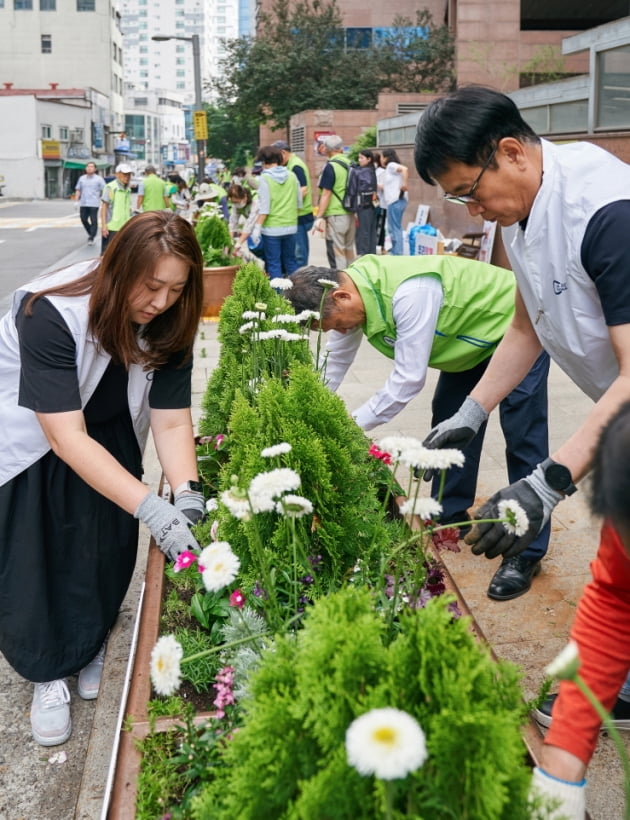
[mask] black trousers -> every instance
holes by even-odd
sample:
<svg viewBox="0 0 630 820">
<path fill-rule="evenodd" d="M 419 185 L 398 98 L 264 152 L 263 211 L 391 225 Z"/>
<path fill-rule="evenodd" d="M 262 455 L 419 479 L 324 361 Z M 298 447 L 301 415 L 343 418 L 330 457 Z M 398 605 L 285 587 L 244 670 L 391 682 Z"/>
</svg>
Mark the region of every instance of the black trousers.
<svg viewBox="0 0 630 820">
<path fill-rule="evenodd" d="M 89 239 L 94 239 L 96 235 L 98 226 L 98 207 L 92 207 L 80 206 L 80 217 L 82 224 L 88 235 Z"/>
</svg>

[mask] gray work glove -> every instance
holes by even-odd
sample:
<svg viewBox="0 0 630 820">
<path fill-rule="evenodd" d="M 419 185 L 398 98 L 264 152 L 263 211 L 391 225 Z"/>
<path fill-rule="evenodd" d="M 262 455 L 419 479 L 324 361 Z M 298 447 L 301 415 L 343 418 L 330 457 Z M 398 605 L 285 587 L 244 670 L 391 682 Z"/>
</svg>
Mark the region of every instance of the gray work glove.
<svg viewBox="0 0 630 820">
<path fill-rule="evenodd" d="M 488 415 L 482 406 L 475 400 L 468 396 L 454 415 L 436 425 L 422 443 L 424 447 L 431 449 L 453 448 L 463 450 L 473 439 L 482 425 L 487 420 Z M 431 469 L 424 471 L 423 477 L 424 481 L 432 481 L 435 471 Z"/>
<path fill-rule="evenodd" d="M 178 510 L 188 519 L 189 523 L 193 525 L 199 523 L 204 517 L 206 513 L 206 502 L 203 493 L 187 489 L 174 493 L 174 507 Z"/>
<path fill-rule="evenodd" d="M 187 518 L 170 503 L 158 497 L 155 492 L 149 492 L 135 511 L 134 516 L 148 526 L 157 544 L 161 550 L 171 561 L 175 561 L 178 555 L 187 550 L 199 550 L 199 545 L 190 532 Z"/>
<path fill-rule="evenodd" d="M 262 229 L 260 224 L 255 224 L 250 234 L 250 238 L 253 245 L 256 246 L 259 244 L 261 237 L 261 229 Z"/>
<path fill-rule="evenodd" d="M 494 558 L 501 554 L 506 558 L 515 556 L 529 546 L 547 522 L 555 506 L 565 497 L 563 493 L 552 489 L 545 481 L 543 468 L 540 463 L 530 475 L 497 492 L 474 512 L 474 519 L 499 518 L 498 505 L 501 500 L 513 499 L 521 506 L 528 518 L 528 526 L 526 532 L 521 536 L 508 532 L 503 523 L 484 523 L 476 524 L 464 539 L 467 544 L 472 545 L 472 552 L 477 555 L 485 553 L 487 558 Z"/>
</svg>

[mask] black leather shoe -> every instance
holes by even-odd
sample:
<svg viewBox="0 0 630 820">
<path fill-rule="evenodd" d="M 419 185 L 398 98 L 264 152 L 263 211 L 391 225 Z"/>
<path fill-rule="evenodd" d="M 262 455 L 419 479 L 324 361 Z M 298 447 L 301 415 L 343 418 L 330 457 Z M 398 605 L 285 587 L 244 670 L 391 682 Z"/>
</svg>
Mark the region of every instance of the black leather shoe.
<svg viewBox="0 0 630 820">
<path fill-rule="evenodd" d="M 516 555 L 503 561 L 499 568 L 495 573 L 488 587 L 487 594 L 491 599 L 500 601 L 511 600 L 524 594 L 529 590 L 533 579 L 541 571 L 541 559 L 528 559 L 520 555 Z"/>
</svg>

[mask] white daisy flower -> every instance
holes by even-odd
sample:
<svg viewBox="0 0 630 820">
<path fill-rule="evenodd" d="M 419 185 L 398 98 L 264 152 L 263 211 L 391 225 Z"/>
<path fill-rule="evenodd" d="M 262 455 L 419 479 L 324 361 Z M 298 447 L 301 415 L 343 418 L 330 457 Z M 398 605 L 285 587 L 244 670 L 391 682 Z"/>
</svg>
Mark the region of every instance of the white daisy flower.
<svg viewBox="0 0 630 820">
<path fill-rule="evenodd" d="M 379 449 L 389 453 L 396 461 L 402 453 L 407 450 L 413 450 L 422 448 L 422 442 L 414 437 L 406 436 L 389 436 L 384 438 L 378 443 Z"/>
<path fill-rule="evenodd" d="M 400 507 L 400 512 L 404 515 L 416 515 L 422 520 L 435 520 L 441 513 L 443 508 L 441 504 L 435 499 L 431 497 L 423 497 L 425 498 L 407 499 Z"/>
<path fill-rule="evenodd" d="M 551 663 L 545 669 L 546 676 L 557 678 L 561 680 L 566 679 L 573 679 L 579 670 L 580 662 L 578 644 L 574 641 L 570 641 Z"/>
<path fill-rule="evenodd" d="M 243 324 L 239 327 L 239 334 L 243 335 L 249 331 L 255 328 L 256 324 L 252 321 L 248 321 Z"/>
<path fill-rule="evenodd" d="M 152 649 L 150 663 L 150 674 L 153 687 L 158 694 L 165 696 L 171 695 L 179 688 L 181 681 L 181 675 L 180 662 L 183 656 L 183 650 L 181 645 L 172 634 L 160 637 Z"/>
<path fill-rule="evenodd" d="M 271 321 L 277 323 L 295 323 L 297 320 L 296 316 L 292 314 L 278 314 L 273 317 Z"/>
<path fill-rule="evenodd" d="M 301 496 L 292 494 L 286 494 L 276 503 L 276 511 L 280 514 L 288 518 L 300 518 L 313 512 L 313 505 L 309 500 Z"/>
<path fill-rule="evenodd" d="M 255 310 L 264 311 L 267 309 L 267 304 L 262 302 L 257 302 L 254 305 Z"/>
<path fill-rule="evenodd" d="M 214 592 L 219 591 L 230 584 L 236 578 L 240 565 L 240 560 L 232 551 L 228 543 L 219 541 L 205 548 L 200 554 L 198 562 L 203 582 L 207 591 Z"/>
<path fill-rule="evenodd" d="M 462 452 L 457 449 L 433 449 L 423 448 L 427 451 L 425 463 L 422 465 L 424 469 L 434 469 L 438 470 L 449 469 L 454 466 L 460 467 L 464 466 L 465 458 Z"/>
<path fill-rule="evenodd" d="M 286 442 L 280 442 L 282 443 L 265 448 L 261 452 L 261 456 L 265 458 L 269 458 L 281 455 L 289 452 L 293 449 L 290 444 Z"/>
<path fill-rule="evenodd" d="M 422 766 L 427 757 L 425 736 L 417 721 L 406 712 L 393 708 L 379 708 L 371 711 L 355 719 L 347 730 L 345 741 L 348 763 L 364 776 L 373 775 L 384 780 L 401 779 Z"/>
<path fill-rule="evenodd" d="M 222 502 L 228 509 L 232 516 L 240 520 L 248 520 L 251 516 L 251 511 L 248 499 L 236 494 L 233 487 L 229 490 L 223 491 L 220 497 Z"/>
<path fill-rule="evenodd" d="M 241 315 L 243 319 L 250 320 L 255 320 L 264 319 L 265 315 L 259 311 L 255 311 L 247 310 L 249 311 L 244 311 Z"/>
<path fill-rule="evenodd" d="M 249 501 L 253 513 L 257 514 L 265 512 L 273 512 L 275 509 L 275 499 L 265 491 L 257 491 L 255 492 L 250 492 Z"/>
<path fill-rule="evenodd" d="M 339 283 L 329 279 L 325 278 L 321 278 L 316 281 L 325 288 L 339 288 Z"/>
<path fill-rule="evenodd" d="M 522 536 L 528 531 L 529 521 L 527 514 L 520 504 L 515 499 L 504 499 L 499 502 L 497 506 L 498 510 L 498 517 L 507 520 L 503 521 L 503 525 L 507 532 L 518 536 Z"/>
<path fill-rule="evenodd" d="M 300 485 L 301 481 L 300 477 L 297 472 L 289 468 L 278 468 L 268 472 L 260 473 L 253 478 L 250 484 L 249 491 L 250 496 L 261 494 L 274 498 L 298 489 Z"/>
<path fill-rule="evenodd" d="M 263 331 L 258 335 L 259 340 L 268 340 L 282 338 L 282 336 L 285 331 L 281 329 L 273 329 L 271 330 Z"/>
<path fill-rule="evenodd" d="M 281 330 L 282 336 L 278 337 L 287 342 L 296 341 L 302 341 L 304 337 L 302 335 L 284 330 Z"/>
<path fill-rule="evenodd" d="M 281 290 L 288 290 L 292 288 L 293 284 L 292 280 L 285 278 L 281 278 L 277 277 L 279 278 L 274 278 L 273 282 L 271 283 L 274 289 Z"/>
<path fill-rule="evenodd" d="M 295 320 L 299 322 L 306 321 L 309 319 L 311 319 L 315 321 L 319 321 L 320 317 L 320 311 L 306 309 L 295 315 Z"/>
<path fill-rule="evenodd" d="M 212 497 L 206 501 L 206 509 L 208 513 L 216 511 L 218 508 L 218 502 L 216 498 Z"/>
</svg>

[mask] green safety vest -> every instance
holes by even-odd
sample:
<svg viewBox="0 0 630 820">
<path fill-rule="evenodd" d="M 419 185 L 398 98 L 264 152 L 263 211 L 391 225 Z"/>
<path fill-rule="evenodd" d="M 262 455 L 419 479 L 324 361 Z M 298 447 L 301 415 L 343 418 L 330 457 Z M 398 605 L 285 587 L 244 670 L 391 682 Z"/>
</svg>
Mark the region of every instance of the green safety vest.
<svg viewBox="0 0 630 820">
<path fill-rule="evenodd" d="M 287 168 L 293 172 L 293 168 L 297 166 L 303 170 L 306 178 L 306 192 L 303 196 L 303 202 L 302 207 L 298 212 L 298 216 L 302 216 L 308 214 L 312 215 L 313 211 L 312 197 L 309 170 L 305 163 L 298 157 L 292 154 L 287 163 Z"/>
<path fill-rule="evenodd" d="M 441 255 L 384 257 L 368 254 L 355 261 L 345 271 L 355 284 L 364 304 L 366 319 L 362 329 L 369 342 L 383 354 L 393 359 L 396 331 L 392 307 L 392 299 L 397 288 L 406 280 L 418 276 L 430 276 L 439 280 L 443 289 L 443 303 L 439 313 L 428 366 L 448 372 L 460 372 L 474 367 L 492 354 L 511 322 L 514 313 L 515 281 L 513 272 L 492 265 L 455 256 Z"/>
<path fill-rule="evenodd" d="M 270 191 L 271 209 L 263 224 L 263 228 L 269 228 L 297 226 L 298 209 L 297 204 L 297 192 L 299 185 L 297 178 L 293 172 L 289 172 L 289 176 L 283 184 L 279 183 L 269 175 L 265 176 Z"/>
<path fill-rule="evenodd" d="M 327 208 L 324 214 L 318 214 L 318 216 L 348 215 L 348 211 L 344 209 L 342 203 L 345 193 L 346 186 L 350 163 L 343 155 L 339 154 L 328 160 L 332 166 L 334 175 L 334 182 L 331 197 Z M 320 187 L 320 196 L 322 190 Z"/>
<path fill-rule="evenodd" d="M 142 211 L 164 210 L 166 207 L 164 199 L 165 194 L 166 182 L 154 174 L 147 175 L 143 182 L 144 192 L 142 204 Z"/>
<path fill-rule="evenodd" d="M 123 188 L 117 179 L 107 183 L 106 187 L 110 189 L 110 197 L 109 206 L 111 209 L 111 215 L 107 225 L 108 231 L 118 231 L 131 217 L 131 190 Z"/>
</svg>

